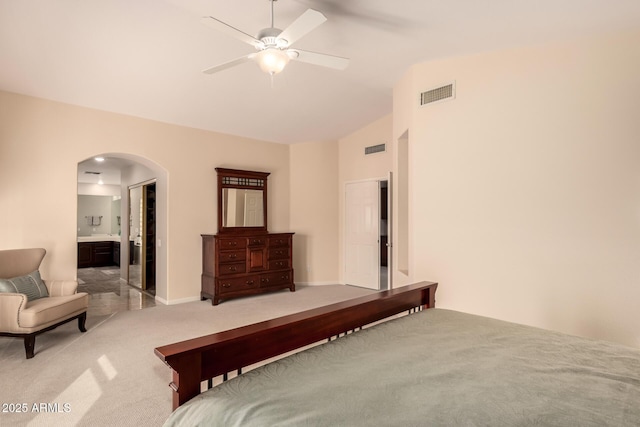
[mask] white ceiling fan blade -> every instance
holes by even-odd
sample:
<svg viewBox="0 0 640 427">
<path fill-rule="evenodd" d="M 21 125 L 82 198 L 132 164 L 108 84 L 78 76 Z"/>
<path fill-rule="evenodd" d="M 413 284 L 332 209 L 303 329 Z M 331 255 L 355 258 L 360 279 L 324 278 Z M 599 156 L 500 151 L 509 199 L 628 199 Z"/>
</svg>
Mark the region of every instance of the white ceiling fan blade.
<svg viewBox="0 0 640 427">
<path fill-rule="evenodd" d="M 201 20 L 204 24 L 209 26 L 219 31 L 227 34 L 235 38 L 253 46 L 256 47 L 261 45 L 261 41 L 250 35 L 217 19 L 211 16 L 204 16 Z"/>
<path fill-rule="evenodd" d="M 343 70 L 349 65 L 349 59 L 341 57 L 319 53 L 295 49 L 289 49 L 289 52 L 295 52 L 291 57 L 295 60 L 316 65 L 327 67 L 339 70 Z M 297 58 L 295 54 L 297 52 Z"/>
<path fill-rule="evenodd" d="M 256 54 L 252 53 L 225 63 L 203 70 L 202 72 L 206 74 L 212 74 L 232 67 L 249 61 L 253 59 Z"/>
<path fill-rule="evenodd" d="M 278 39 L 286 41 L 286 46 L 290 46 L 302 37 L 326 21 L 328 19 L 321 13 L 312 9 L 308 9 L 290 25 L 278 35 Z"/>
</svg>

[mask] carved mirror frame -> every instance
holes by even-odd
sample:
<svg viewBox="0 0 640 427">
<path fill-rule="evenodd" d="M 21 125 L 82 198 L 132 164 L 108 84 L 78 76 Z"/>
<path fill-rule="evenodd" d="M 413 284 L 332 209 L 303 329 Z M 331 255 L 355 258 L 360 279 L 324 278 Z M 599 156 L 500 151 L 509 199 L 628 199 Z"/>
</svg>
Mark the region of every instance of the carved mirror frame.
<svg viewBox="0 0 640 427">
<path fill-rule="evenodd" d="M 218 234 L 250 234 L 258 232 L 267 232 L 267 177 L 271 174 L 267 172 L 261 172 L 222 168 L 216 168 L 217 175 L 218 197 Z M 225 226 L 223 221 L 224 193 L 224 189 L 237 189 L 262 190 L 263 216 L 263 226 L 249 226 L 229 227 Z"/>
</svg>

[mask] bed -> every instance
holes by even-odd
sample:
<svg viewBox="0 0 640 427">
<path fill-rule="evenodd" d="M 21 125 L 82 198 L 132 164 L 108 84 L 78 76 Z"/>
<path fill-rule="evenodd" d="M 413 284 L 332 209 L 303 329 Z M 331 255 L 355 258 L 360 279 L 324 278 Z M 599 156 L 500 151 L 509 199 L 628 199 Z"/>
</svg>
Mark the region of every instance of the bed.
<svg viewBox="0 0 640 427">
<path fill-rule="evenodd" d="M 209 426 L 388 425 L 487 425 L 640 426 L 640 350 L 601 341 L 591 340 L 459 312 L 434 308 L 436 284 L 424 282 L 226 332 L 157 348 L 155 353 L 173 368 L 174 411 L 165 426 L 205 425 Z M 201 382 L 248 365 L 282 350 L 289 350 L 340 334 L 338 338 L 256 368 L 201 393 Z M 396 318 L 354 331 L 357 327 L 390 317 Z"/>
</svg>

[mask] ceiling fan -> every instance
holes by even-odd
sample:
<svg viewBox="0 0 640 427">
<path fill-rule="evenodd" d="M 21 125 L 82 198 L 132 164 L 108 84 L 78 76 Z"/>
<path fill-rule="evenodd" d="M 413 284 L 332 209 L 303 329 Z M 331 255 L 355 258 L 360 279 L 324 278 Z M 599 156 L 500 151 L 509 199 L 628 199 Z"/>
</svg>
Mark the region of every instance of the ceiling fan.
<svg viewBox="0 0 640 427">
<path fill-rule="evenodd" d="M 290 59 L 340 70 L 345 69 L 349 62 L 347 58 L 302 50 L 295 48 L 290 48 L 292 44 L 326 21 L 326 17 L 321 13 L 312 9 L 308 9 L 283 31 L 274 27 L 273 3 L 278 0 L 269 0 L 271 4 L 271 27 L 260 30 L 256 37 L 250 35 L 211 16 L 206 16 L 201 19 L 204 23 L 218 30 L 236 38 L 254 47 L 258 51 L 202 71 L 207 74 L 212 74 L 251 60 L 256 60 L 261 69 L 272 76 L 282 71 Z"/>
</svg>

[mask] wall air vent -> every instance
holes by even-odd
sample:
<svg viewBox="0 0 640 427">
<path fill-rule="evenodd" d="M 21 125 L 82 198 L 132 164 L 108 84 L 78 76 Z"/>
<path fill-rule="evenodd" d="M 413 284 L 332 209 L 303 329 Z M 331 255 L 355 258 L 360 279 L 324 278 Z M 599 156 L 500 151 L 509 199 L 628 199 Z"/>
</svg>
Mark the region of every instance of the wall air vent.
<svg viewBox="0 0 640 427">
<path fill-rule="evenodd" d="M 367 155 L 386 151 L 386 144 L 382 143 L 384 144 L 381 144 L 365 147 L 365 155 Z"/>
<path fill-rule="evenodd" d="M 83 172 L 86 174 L 99 175 L 101 174 L 101 172 L 87 171 Z"/>
<path fill-rule="evenodd" d="M 420 106 L 422 106 L 456 98 L 455 97 L 455 81 L 446 85 L 422 92 L 420 95 Z"/>
</svg>

